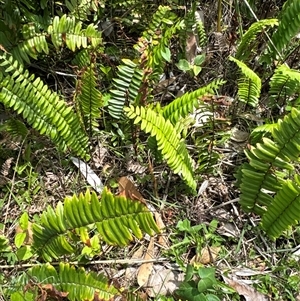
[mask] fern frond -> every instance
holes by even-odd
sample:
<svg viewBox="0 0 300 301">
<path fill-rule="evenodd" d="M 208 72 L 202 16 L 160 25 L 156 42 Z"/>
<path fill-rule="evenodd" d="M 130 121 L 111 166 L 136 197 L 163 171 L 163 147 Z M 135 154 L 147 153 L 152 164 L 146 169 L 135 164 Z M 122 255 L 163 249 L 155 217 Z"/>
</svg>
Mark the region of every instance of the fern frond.
<svg viewBox="0 0 300 301">
<path fill-rule="evenodd" d="M 130 119 L 134 119 L 134 123 L 141 123 L 141 129 L 152 136 L 155 136 L 157 142 L 158 150 L 160 150 L 164 158 L 175 174 L 180 174 L 187 184 L 194 190 L 196 189 L 196 183 L 193 176 L 193 171 L 191 159 L 186 148 L 184 141 L 180 139 L 178 134 L 175 128 L 169 120 L 164 118 L 162 114 L 158 114 L 150 108 L 145 109 L 144 107 L 135 107 L 131 106 L 124 109 Z"/>
<path fill-rule="evenodd" d="M 252 106 L 255 107 L 258 105 L 261 89 L 261 80 L 255 72 L 250 69 L 247 65 L 240 61 L 230 56 L 230 60 L 236 63 L 240 69 L 242 74 L 243 75 L 239 78 L 238 85 L 238 91 L 240 100 L 244 103 Z"/>
<path fill-rule="evenodd" d="M 73 15 L 78 20 L 83 21 L 87 20 L 90 15 L 94 12 L 97 12 L 98 7 L 98 3 L 97 1 L 89 0 L 83 0 L 79 1 L 75 0 L 66 0 L 65 3 L 66 6 L 69 10 L 72 16 Z"/>
<path fill-rule="evenodd" d="M 28 71 L 23 68 L 12 56 L 2 54 L 0 57 L 0 100 L 6 107 L 14 109 L 18 114 L 22 114 L 23 118 L 34 128 L 40 132 L 40 134 L 45 134 L 51 138 L 64 152 L 68 146 L 72 150 L 79 156 L 87 158 L 88 138 L 80 126 L 79 120 L 71 107 L 67 107 L 64 101 L 60 100 L 59 96 L 53 92 L 38 78 L 35 79 L 33 75 L 30 76 Z"/>
<path fill-rule="evenodd" d="M 198 107 L 200 102 L 200 98 L 207 95 L 216 94 L 216 91 L 226 82 L 222 80 L 215 80 L 206 86 L 198 89 L 190 93 L 186 93 L 182 96 L 176 99 L 166 106 L 164 108 L 162 114 L 165 119 L 169 119 L 174 126 L 180 118 L 185 118 L 189 114 L 193 112 Z"/>
<path fill-rule="evenodd" d="M 286 100 L 291 96 L 300 92 L 300 72 L 296 70 L 291 69 L 285 65 L 281 65 L 276 69 L 274 74 L 270 80 L 270 88 L 269 92 L 270 96 L 270 104 L 286 104 Z M 282 98 L 283 103 L 278 102 Z"/>
<path fill-rule="evenodd" d="M 74 253 L 75 249 L 75 243 L 72 243 L 65 235 L 70 231 L 76 230 L 79 233 L 90 227 L 96 226 L 98 233 L 103 240 L 110 244 L 123 246 L 133 239 L 132 234 L 138 238 L 142 238 L 142 231 L 152 235 L 153 231 L 159 232 L 151 213 L 144 204 L 136 201 L 132 201 L 121 196 L 114 196 L 105 188 L 101 196 L 101 201 L 99 201 L 96 194 L 87 191 L 85 195 L 81 194 L 79 196 L 67 197 L 64 202 L 64 206 L 60 201 L 55 211 L 49 206 L 46 212 L 41 215 L 41 224 L 33 224 L 33 246 L 38 252 L 42 256 L 49 261 L 53 258 L 57 258 L 62 255 Z M 87 233 L 83 237 L 89 237 Z M 86 243 L 86 239 L 82 242 Z"/>
<path fill-rule="evenodd" d="M 114 89 L 110 90 L 111 96 L 108 102 L 108 107 L 109 113 L 112 117 L 116 118 L 120 118 L 120 117 L 123 112 L 123 108 L 126 102 L 133 103 L 135 102 L 138 96 L 140 87 L 142 82 L 143 72 L 135 63 L 128 59 L 122 59 L 124 65 L 118 66 L 118 78 L 113 79 L 113 83 Z"/>
<path fill-rule="evenodd" d="M 250 54 L 254 52 L 255 48 L 253 47 L 255 43 L 254 43 L 258 34 L 262 32 L 267 26 L 273 27 L 278 25 L 278 20 L 276 19 L 266 19 L 264 20 L 260 20 L 252 24 L 245 34 L 243 35 L 239 44 L 237 50 L 235 57 L 237 59 L 241 61 L 246 61 L 250 55 Z"/>
<path fill-rule="evenodd" d="M 52 24 L 48 28 L 48 34 L 50 34 L 52 42 L 56 49 L 59 49 L 64 43 L 70 50 L 75 51 L 75 49 L 83 48 L 87 48 L 90 43 L 94 49 L 102 43 L 101 34 L 92 23 L 86 29 L 82 29 L 82 23 L 77 21 L 76 21 L 75 17 L 67 17 L 65 14 L 61 17 L 55 16 Z"/>
<path fill-rule="evenodd" d="M 285 4 L 279 19 L 279 25 L 277 29 L 270 39 L 273 41 L 268 43 L 268 54 L 263 58 L 267 60 L 265 61 L 270 61 L 270 57 L 274 58 L 272 59 L 278 58 L 278 52 L 280 53 L 291 43 L 291 39 L 298 33 L 299 33 L 300 23 L 299 13 L 300 9 L 300 2 L 297 0 L 288 0 Z"/>
<path fill-rule="evenodd" d="M 80 79 L 77 80 L 76 87 L 76 92 L 77 96 L 76 98 L 76 102 L 80 110 L 81 115 L 82 115 L 86 131 L 92 136 L 91 134 L 94 130 L 98 128 L 98 122 L 97 120 L 100 116 L 100 110 L 102 106 L 103 108 L 102 95 L 98 88 L 97 90 L 96 75 L 96 69 L 94 64 L 90 61 L 90 65 L 83 69 L 80 75 Z"/>
<path fill-rule="evenodd" d="M 50 294 L 49 296 L 60 298 L 64 296 L 70 301 L 93 300 L 112 300 L 120 296 L 120 292 L 111 284 L 106 276 L 102 274 L 97 274 L 91 271 L 87 272 L 82 268 L 77 268 L 77 269 L 69 264 L 60 263 L 58 271 L 51 265 L 49 263 L 41 265 L 36 265 L 27 271 L 27 275 L 23 276 L 19 283 L 22 283 L 24 288 L 27 287 L 26 291 L 30 292 L 37 298 L 40 293 L 38 289 L 42 290 L 44 295 Z M 33 278 L 35 283 L 39 283 L 38 287 L 29 284 Z"/>
<path fill-rule="evenodd" d="M 3 125 L 3 129 L 10 135 L 12 139 L 17 139 L 17 141 L 20 137 L 22 140 L 25 139 L 28 134 L 29 131 L 28 130 L 24 123 L 19 120 L 15 119 L 8 119 Z"/>
<path fill-rule="evenodd" d="M 275 196 L 273 201 L 268 208 L 262 219 L 261 223 L 262 227 L 270 237 L 277 238 L 280 234 L 291 226 L 296 225 L 300 219 L 300 177 L 295 174 L 294 181 L 288 180 L 285 181 L 279 193 Z"/>
<path fill-rule="evenodd" d="M 282 199 L 281 194 L 277 196 L 284 187 L 286 193 L 290 184 L 286 182 L 287 177 L 292 174 L 295 168 L 291 161 L 299 161 L 300 151 L 300 135 L 299 131 L 300 125 L 300 113 L 297 109 L 293 108 L 290 114 L 285 116 L 284 120 L 279 120 L 276 127 L 271 128 L 273 139 L 263 138 L 261 143 L 257 143 L 255 147 L 252 147 L 250 151 L 245 151 L 250 163 L 245 163 L 242 167 L 241 191 L 240 202 L 244 210 L 248 212 L 252 211 L 262 216 L 268 213 L 269 207 L 273 202 L 273 194 L 277 198 Z M 286 213 L 283 209 L 284 203 L 278 210 L 283 219 Z"/>
</svg>

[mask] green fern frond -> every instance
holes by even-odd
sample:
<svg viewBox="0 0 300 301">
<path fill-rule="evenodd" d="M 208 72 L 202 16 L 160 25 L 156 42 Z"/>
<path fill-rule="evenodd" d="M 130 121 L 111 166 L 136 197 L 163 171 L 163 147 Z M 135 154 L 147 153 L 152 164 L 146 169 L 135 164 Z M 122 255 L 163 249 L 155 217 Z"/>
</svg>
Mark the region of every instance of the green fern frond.
<svg viewBox="0 0 300 301">
<path fill-rule="evenodd" d="M 141 123 L 141 129 L 152 136 L 155 136 L 157 142 L 158 150 L 160 150 L 164 158 L 175 174 L 180 174 L 187 184 L 194 190 L 196 189 L 196 183 L 193 176 L 193 171 L 191 159 L 186 148 L 184 141 L 180 139 L 178 134 L 175 128 L 169 120 L 164 118 L 162 114 L 158 114 L 150 108 L 145 109 L 144 107 L 135 107 L 131 106 L 124 109 L 130 119 L 134 119 L 134 123 Z"/>
<path fill-rule="evenodd" d="M 66 254 L 71 254 L 75 252 L 75 243 L 65 236 L 69 232 L 75 230 L 76 233 L 86 233 L 80 237 L 86 239 L 82 242 L 86 243 L 87 235 L 86 228 L 96 226 L 98 233 L 103 240 L 110 244 L 123 246 L 133 239 L 133 235 L 139 239 L 142 238 L 142 231 L 152 235 L 153 231 L 159 232 L 152 215 L 145 205 L 140 202 L 127 199 L 121 196 L 114 196 L 105 188 L 101 196 L 101 201 L 99 201 L 96 194 L 87 191 L 85 195 L 73 196 L 65 199 L 64 204 L 59 202 L 55 211 L 49 206 L 46 212 L 41 215 L 41 224 L 33 224 L 33 246 L 46 260 L 50 260 Z"/>
<path fill-rule="evenodd" d="M 282 65 L 276 68 L 275 72 L 270 81 L 270 88 L 269 92 L 270 96 L 270 104 L 286 104 L 286 103 L 290 96 L 300 93 L 300 72 L 296 70 L 290 69 L 287 65 Z M 283 100 L 282 103 L 278 100 Z"/>
<path fill-rule="evenodd" d="M 76 21 L 75 17 L 67 17 L 65 14 L 61 17 L 55 16 L 52 24 L 48 28 L 48 34 L 50 34 L 52 42 L 56 49 L 59 49 L 64 43 L 70 50 L 74 51 L 80 48 L 86 48 L 90 45 L 95 48 L 102 43 L 101 34 L 92 23 L 86 29 L 82 29 L 82 23 L 77 21 Z"/>
<path fill-rule="evenodd" d="M 263 217 L 262 226 L 269 231 L 271 236 L 277 237 L 285 229 L 289 226 L 295 224 L 289 213 L 289 206 L 298 206 L 298 196 L 294 187 L 300 184 L 297 176 L 292 183 L 288 178 L 294 173 L 295 168 L 293 161 L 299 162 L 300 150 L 300 135 L 299 131 L 300 125 L 300 111 L 293 107 L 290 114 L 286 115 L 284 120 L 279 120 L 276 126 L 271 128 L 273 140 L 266 137 L 262 139 L 262 143 L 257 143 L 255 147 L 251 147 L 251 150 L 245 151 L 250 163 L 243 164 L 241 171 L 241 183 L 240 188 L 241 190 L 240 203 L 243 209 L 247 212 L 253 211 Z M 283 195 L 291 197 L 291 205 L 285 201 Z M 272 227 L 270 221 L 275 221 L 276 218 L 276 224 Z M 275 210 L 280 219 L 274 216 Z M 300 215 L 297 219 L 300 220 Z"/>
<path fill-rule="evenodd" d="M 97 274 L 91 271 L 87 272 L 82 268 L 77 268 L 77 269 L 69 264 L 60 263 L 58 271 L 51 265 L 48 263 L 43 265 L 36 265 L 30 269 L 26 273 L 19 282 L 23 284 L 23 288 L 27 287 L 25 291 L 31 292 L 36 299 L 42 292 L 47 295 L 51 296 L 55 296 L 59 298 L 65 296 L 66 299 L 71 301 L 92 300 L 112 300 L 122 294 L 112 285 L 114 284 L 109 283 L 109 279 L 103 274 Z M 32 280 L 40 285 L 37 286 L 28 285 Z M 24 294 L 24 292 L 19 292 L 21 298 Z"/>
<path fill-rule="evenodd" d="M 262 227 L 270 237 L 277 238 L 280 234 L 291 226 L 296 225 L 300 219 L 300 177 L 295 174 L 294 181 L 286 180 L 282 186 L 278 194 L 275 196 L 273 201 L 268 208 L 266 212 L 263 216 L 261 223 Z"/>
<path fill-rule="evenodd" d="M 80 112 L 83 119 L 86 131 L 92 136 L 91 134 L 94 130 L 98 128 L 98 122 L 97 120 L 100 116 L 100 110 L 103 106 L 102 95 L 98 88 L 97 90 L 96 75 L 96 71 L 95 64 L 90 62 L 90 65 L 83 69 L 81 73 L 80 72 L 80 77 L 77 81 L 76 86 L 76 92 L 77 96 L 76 99 L 77 107 L 79 107 Z"/>
<path fill-rule="evenodd" d="M 267 26 L 273 27 L 278 25 L 278 20 L 276 19 L 268 19 L 264 20 L 261 20 L 256 22 L 252 24 L 245 34 L 243 35 L 239 44 L 237 50 L 235 57 L 237 59 L 243 61 L 247 60 L 251 53 L 253 53 L 255 49 L 252 44 L 256 44 L 252 42 L 255 42 L 257 35 L 263 31 Z"/>
<path fill-rule="evenodd" d="M 256 107 L 258 105 L 261 89 L 261 80 L 255 72 L 250 69 L 247 65 L 240 61 L 232 57 L 229 57 L 231 61 L 235 62 L 240 69 L 242 74 L 238 81 L 238 92 L 240 100 L 241 101 L 246 104 Z"/>
<path fill-rule="evenodd" d="M 114 89 L 110 90 L 111 96 L 108 102 L 108 107 L 109 113 L 112 117 L 116 118 L 120 118 L 120 117 L 123 112 L 123 108 L 126 102 L 130 103 L 135 103 L 137 98 L 139 94 L 139 90 L 142 82 L 143 75 L 143 71 L 134 63 L 128 59 L 122 59 L 124 65 L 118 66 L 118 78 L 113 79 L 113 83 Z"/>
<path fill-rule="evenodd" d="M 270 61 L 270 57 L 274 59 L 278 57 L 278 53 L 281 54 L 284 49 L 290 44 L 292 39 L 295 35 L 299 33 L 300 23 L 299 13 L 300 9 L 300 2 L 297 0 L 288 0 L 285 4 L 279 19 L 279 25 L 277 29 L 270 39 L 273 41 L 268 43 L 268 52 L 266 56 L 264 56 L 264 60 L 268 62 Z"/>
<path fill-rule="evenodd" d="M 10 119 L 5 122 L 4 123 L 2 128 L 14 139 L 17 139 L 21 138 L 22 140 L 26 138 L 29 132 L 27 128 L 24 123 L 19 120 L 15 119 Z"/>
<path fill-rule="evenodd" d="M 208 39 L 207 38 L 207 34 L 206 34 L 203 22 L 201 20 L 196 22 L 196 30 L 198 37 L 198 43 L 200 47 L 204 47 L 207 43 Z"/>
<path fill-rule="evenodd" d="M 97 12 L 98 6 L 99 5 L 97 1 L 89 0 L 84 0 L 80 1 L 74 0 L 66 0 L 65 3 L 66 6 L 69 10 L 72 15 L 78 20 L 79 20 L 83 21 L 88 20 L 89 16 L 94 12 Z"/>
<path fill-rule="evenodd" d="M 200 102 L 200 98 L 207 95 L 216 94 L 217 90 L 226 82 L 222 80 L 215 80 L 206 86 L 198 89 L 190 93 L 186 93 L 182 96 L 178 98 L 173 101 L 168 105 L 164 107 L 163 112 L 163 117 L 170 120 L 173 125 L 177 123 L 180 118 L 185 118 L 189 114 L 193 112 L 198 107 Z"/>
<path fill-rule="evenodd" d="M 49 136 L 64 152 L 68 146 L 72 150 L 79 156 L 88 158 L 87 148 L 88 146 L 88 138 L 80 126 L 79 120 L 71 107 L 67 107 L 64 101 L 60 100 L 59 96 L 53 92 L 38 78 L 34 79 L 34 74 L 30 76 L 28 70 L 24 70 L 23 66 L 18 63 L 12 56 L 2 54 L 0 57 L 0 100 L 6 107 L 11 108 L 23 116 L 31 126 L 37 130 L 42 134 Z"/>
</svg>

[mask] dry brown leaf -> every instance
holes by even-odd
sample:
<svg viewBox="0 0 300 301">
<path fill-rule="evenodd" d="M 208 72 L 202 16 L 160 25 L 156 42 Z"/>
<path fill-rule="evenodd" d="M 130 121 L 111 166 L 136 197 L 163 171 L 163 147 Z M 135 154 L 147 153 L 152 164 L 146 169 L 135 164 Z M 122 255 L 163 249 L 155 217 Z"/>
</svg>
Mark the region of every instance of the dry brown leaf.
<svg viewBox="0 0 300 301">
<path fill-rule="evenodd" d="M 150 297 L 156 297 L 158 294 L 163 295 L 172 295 L 175 290 L 179 288 L 179 284 L 183 281 L 184 281 L 184 273 L 179 272 L 174 270 L 168 269 L 162 266 L 154 266 L 155 271 L 151 276 L 148 282 L 146 292 L 149 296 Z"/>
<path fill-rule="evenodd" d="M 248 301 L 269 301 L 269 298 L 265 295 L 256 291 L 255 289 L 248 285 L 244 283 L 240 280 L 234 280 L 223 276 L 223 278 L 226 284 L 227 284 L 235 290 L 236 290 L 238 294 L 244 296 L 245 300 Z"/>
<path fill-rule="evenodd" d="M 200 254 L 197 254 L 192 258 L 190 263 L 195 265 L 200 264 L 207 264 L 211 263 L 215 261 L 221 248 L 219 247 L 207 247 L 207 246 L 202 249 Z"/>
<path fill-rule="evenodd" d="M 158 242 L 161 246 L 166 247 L 170 246 L 169 245 L 168 239 L 166 235 L 164 235 L 165 225 L 163 221 L 162 220 L 161 215 L 157 212 L 154 213 L 155 217 L 156 223 L 159 229 L 162 234 L 158 235 Z"/>
<path fill-rule="evenodd" d="M 140 266 L 137 277 L 137 281 L 138 283 L 141 287 L 146 285 L 152 272 L 153 265 L 152 261 L 151 263 L 145 263 Z M 144 257 L 145 260 L 152 259 L 154 258 L 154 237 L 151 237 L 150 240 L 149 245 L 147 249 L 147 251 Z"/>
<path fill-rule="evenodd" d="M 140 193 L 136 188 L 134 184 L 126 177 L 121 177 L 118 182 L 119 184 L 119 195 L 124 196 L 129 199 L 139 201 L 146 205 L 146 203 L 144 199 Z"/>
</svg>

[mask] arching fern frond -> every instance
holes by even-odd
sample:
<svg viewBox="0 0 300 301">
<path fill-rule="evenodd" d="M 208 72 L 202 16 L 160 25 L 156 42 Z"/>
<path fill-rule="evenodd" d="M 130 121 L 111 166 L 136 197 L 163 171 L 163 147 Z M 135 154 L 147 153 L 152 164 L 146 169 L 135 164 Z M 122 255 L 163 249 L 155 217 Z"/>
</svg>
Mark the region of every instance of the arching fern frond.
<svg viewBox="0 0 300 301">
<path fill-rule="evenodd" d="M 113 79 L 113 83 L 114 89 L 110 90 L 111 96 L 108 102 L 108 107 L 109 113 L 112 117 L 116 118 L 120 118 L 123 112 L 124 103 L 128 102 L 129 104 L 134 103 L 139 93 L 139 90 L 142 82 L 143 72 L 135 63 L 128 59 L 122 59 L 124 65 L 118 66 L 118 78 Z"/>
<path fill-rule="evenodd" d="M 263 59 L 270 62 L 270 57 L 274 59 L 278 57 L 278 51 L 281 55 L 281 53 L 290 43 L 292 38 L 298 33 L 299 33 L 300 23 L 299 13 L 300 9 L 300 2 L 297 0 L 287 0 L 281 13 L 279 19 L 279 25 L 277 29 L 270 39 L 273 41 L 268 43 L 268 51 L 267 55 L 265 55 Z"/>
<path fill-rule="evenodd" d="M 40 132 L 40 134 L 44 134 L 48 136 L 59 146 L 61 150 L 66 151 L 67 146 L 79 156 L 88 158 L 87 147 L 88 149 L 88 138 L 80 126 L 80 122 L 76 114 L 73 112 L 72 107 L 67 107 L 64 101 L 61 100 L 57 94 L 53 92 L 38 78 L 34 79 L 34 75 L 29 75 L 28 70 L 24 70 L 23 66 L 21 65 L 10 56 L 4 53 L 0 57 L 0 100 L 6 107 L 11 108 L 19 114 L 22 114 L 23 118 L 34 128 Z"/>
<path fill-rule="evenodd" d="M 53 265 L 48 264 L 36 265 L 28 270 L 26 274 L 21 277 L 19 284 L 22 283 L 23 288 L 27 287 L 25 291 L 29 292 L 37 299 L 39 294 L 48 295 L 54 297 L 60 298 L 64 296 L 67 299 L 71 301 L 92 300 L 113 300 L 122 294 L 111 284 L 106 276 L 102 274 L 97 274 L 91 271 L 87 272 L 82 268 L 76 268 L 66 263 L 61 263 L 60 262 L 58 272 Z M 39 285 L 33 285 L 32 280 Z M 20 298 L 24 293 L 19 292 Z"/>
<path fill-rule="evenodd" d="M 255 43 L 256 38 L 258 34 L 262 32 L 267 26 L 273 27 L 279 24 L 277 19 L 266 19 L 264 20 L 260 20 L 252 24 L 245 34 L 243 35 L 239 44 L 237 50 L 235 57 L 237 59 L 243 61 L 247 60 L 251 53 L 255 52 L 255 48 L 258 46 Z"/>
<path fill-rule="evenodd" d="M 226 82 L 222 80 L 215 80 L 206 86 L 198 89 L 190 93 L 186 93 L 182 96 L 176 99 L 166 106 L 164 108 L 162 113 L 164 118 L 170 120 L 173 125 L 177 123 L 180 118 L 185 118 L 189 114 L 193 112 L 198 107 L 201 102 L 201 97 L 208 95 L 215 94 L 218 89 Z"/>
<path fill-rule="evenodd" d="M 279 120 L 276 127 L 271 128 L 273 139 L 263 138 L 261 143 L 257 143 L 255 147 L 251 147 L 251 150 L 245 151 L 250 163 L 244 163 L 241 170 L 242 175 L 240 189 L 241 189 L 240 202 L 244 210 L 248 212 L 252 211 L 262 216 L 262 227 L 273 237 L 278 237 L 284 229 L 294 224 L 296 219 L 295 216 L 289 213 L 292 208 L 299 206 L 298 195 L 299 188 L 295 188 L 299 183 L 299 178 L 295 176 L 294 181 L 288 178 L 294 173 L 295 168 L 293 161 L 299 162 L 300 150 L 300 135 L 299 131 L 300 125 L 300 111 L 293 107 L 290 114 L 286 115 L 284 120 Z M 286 197 L 290 198 L 290 202 L 286 202 Z M 297 215 L 297 220 L 300 221 L 300 215 Z"/>
<path fill-rule="evenodd" d="M 238 92 L 240 100 L 241 101 L 246 104 L 256 107 L 259 101 L 260 94 L 261 90 L 261 80 L 254 71 L 253 71 L 242 62 L 230 56 L 230 60 L 236 63 L 240 69 L 242 74 L 238 81 Z"/>
<path fill-rule="evenodd" d="M 88 19 L 90 15 L 94 12 L 97 12 L 98 7 L 98 3 L 97 1 L 89 0 L 80 0 L 82 1 L 74 0 L 66 0 L 65 3 L 66 7 L 68 8 L 70 12 L 77 20 L 84 21 Z"/>
<path fill-rule="evenodd" d="M 33 246 L 42 257 L 49 261 L 53 258 L 57 258 L 62 255 L 74 253 L 76 249 L 76 241 L 73 242 L 65 235 L 71 231 L 75 231 L 85 244 L 88 237 L 87 229 L 95 226 L 101 239 L 109 244 L 123 246 L 127 244 L 133 239 L 133 235 L 138 238 L 142 238 L 142 231 L 152 235 L 153 231 L 160 232 L 154 221 L 152 214 L 143 203 L 137 201 L 133 201 L 121 196 L 114 196 L 105 188 L 99 201 L 96 194 L 87 191 L 85 195 L 81 194 L 79 196 L 67 197 L 63 204 L 59 202 L 55 211 L 49 206 L 46 212 L 41 215 L 41 224 L 33 224 Z"/>
<path fill-rule="evenodd" d="M 127 115 L 130 119 L 134 119 L 134 123 L 141 123 L 141 129 L 152 136 L 156 138 L 158 150 L 160 150 L 164 158 L 175 174 L 180 174 L 187 184 L 194 190 L 196 189 L 196 183 L 193 176 L 193 171 L 191 159 L 186 148 L 186 146 L 183 140 L 181 140 L 175 128 L 169 120 L 164 118 L 162 115 L 157 113 L 149 108 L 145 109 L 144 107 L 135 107 L 131 106 L 124 109 L 127 113 Z"/>
</svg>

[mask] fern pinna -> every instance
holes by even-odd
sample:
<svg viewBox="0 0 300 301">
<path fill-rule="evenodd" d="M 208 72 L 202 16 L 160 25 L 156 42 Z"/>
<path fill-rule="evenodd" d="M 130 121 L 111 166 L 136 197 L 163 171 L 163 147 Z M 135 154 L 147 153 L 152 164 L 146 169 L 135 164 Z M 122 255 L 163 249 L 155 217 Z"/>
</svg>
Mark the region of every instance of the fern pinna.
<svg viewBox="0 0 300 301">
<path fill-rule="evenodd" d="M 142 238 L 142 231 L 151 235 L 159 230 L 153 218 L 152 214 L 143 203 L 136 201 L 129 200 L 122 196 L 115 196 L 106 189 L 102 193 L 100 202 L 95 193 L 90 193 L 88 190 L 85 195 L 81 194 L 77 197 L 76 195 L 65 199 L 64 204 L 60 202 L 54 211 L 50 205 L 45 213 L 42 214 L 39 224 L 33 224 L 33 247 L 45 260 L 50 261 L 64 255 L 73 254 L 78 246 L 75 237 L 73 243 L 68 236 L 76 234 L 84 244 L 88 244 L 90 240 L 89 232 L 93 227 L 101 239 L 109 244 L 122 246 L 126 245 L 133 239 L 133 235 L 137 238 Z"/>
<path fill-rule="evenodd" d="M 272 139 L 264 137 L 262 142 L 257 144 L 245 152 L 250 162 L 242 165 L 241 172 L 242 174 L 240 188 L 241 190 L 240 203 L 243 209 L 247 212 L 254 212 L 262 216 L 262 220 L 261 224 L 264 230 L 272 237 L 276 238 L 291 225 L 295 225 L 300 219 L 300 185 L 299 176 L 295 175 L 295 164 L 292 162 L 298 162 L 300 153 L 300 134 L 299 130 L 300 126 L 300 111 L 294 108 L 290 112 L 283 120 L 279 120 L 275 127 L 271 127 Z"/>
</svg>

